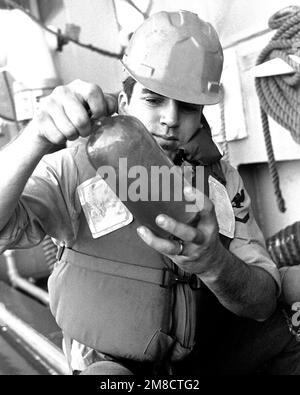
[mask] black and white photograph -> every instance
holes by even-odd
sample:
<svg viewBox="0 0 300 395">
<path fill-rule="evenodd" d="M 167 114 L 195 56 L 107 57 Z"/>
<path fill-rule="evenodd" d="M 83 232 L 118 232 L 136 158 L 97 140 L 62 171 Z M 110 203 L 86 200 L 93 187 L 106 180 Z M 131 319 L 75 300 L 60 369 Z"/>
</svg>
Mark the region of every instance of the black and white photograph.
<svg viewBox="0 0 300 395">
<path fill-rule="evenodd" d="M 204 376 L 256 378 L 260 377 L 300 375 L 300 0 L 159 0 L 0 0 L 0 376 L 92 376 L 95 392 L 201 391 Z"/>
</svg>

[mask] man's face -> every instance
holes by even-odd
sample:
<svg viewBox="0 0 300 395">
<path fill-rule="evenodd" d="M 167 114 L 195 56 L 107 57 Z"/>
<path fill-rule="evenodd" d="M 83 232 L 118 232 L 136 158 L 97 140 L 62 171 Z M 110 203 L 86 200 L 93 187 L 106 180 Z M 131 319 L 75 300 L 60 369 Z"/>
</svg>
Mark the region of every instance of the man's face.
<svg viewBox="0 0 300 395">
<path fill-rule="evenodd" d="M 190 139 L 190 138 L 199 127 L 203 106 L 199 105 L 181 102 L 155 93 L 147 89 L 137 81 L 133 89 L 132 96 L 129 102 L 126 95 L 122 94 L 120 98 L 120 108 L 121 112 L 137 117 L 146 127 L 158 143 L 163 149 L 170 159 L 174 159 L 175 155 L 182 144 Z"/>
</svg>

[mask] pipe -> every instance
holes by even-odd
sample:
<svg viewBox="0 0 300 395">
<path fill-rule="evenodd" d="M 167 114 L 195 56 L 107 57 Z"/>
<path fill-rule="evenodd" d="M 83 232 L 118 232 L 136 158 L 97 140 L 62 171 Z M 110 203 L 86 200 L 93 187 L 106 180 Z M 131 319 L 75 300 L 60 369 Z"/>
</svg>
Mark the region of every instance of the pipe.
<svg viewBox="0 0 300 395">
<path fill-rule="evenodd" d="M 31 283 L 27 280 L 21 277 L 18 272 L 16 265 L 15 256 L 15 250 L 7 250 L 2 254 L 5 256 L 7 267 L 7 273 L 10 281 L 13 287 L 23 290 L 43 303 L 47 306 L 49 306 L 49 297 L 48 293 Z"/>
<path fill-rule="evenodd" d="M 0 325 L 11 329 L 19 339 L 25 343 L 32 352 L 40 357 L 41 361 L 45 362 L 51 369 L 52 374 L 65 375 L 70 375 L 70 370 L 63 352 L 55 345 L 29 325 L 20 319 L 8 310 L 3 303 L 0 303 Z"/>
</svg>

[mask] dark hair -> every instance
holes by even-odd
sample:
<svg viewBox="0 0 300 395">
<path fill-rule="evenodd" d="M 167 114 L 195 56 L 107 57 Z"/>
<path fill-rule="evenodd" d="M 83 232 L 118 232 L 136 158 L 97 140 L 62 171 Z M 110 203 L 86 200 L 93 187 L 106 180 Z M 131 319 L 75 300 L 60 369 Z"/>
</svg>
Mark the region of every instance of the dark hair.
<svg viewBox="0 0 300 395">
<path fill-rule="evenodd" d="M 129 76 L 123 81 L 122 86 L 123 84 L 123 89 L 126 95 L 127 95 L 128 101 L 129 102 L 131 98 L 134 86 L 136 82 L 136 81 L 133 77 Z"/>
</svg>

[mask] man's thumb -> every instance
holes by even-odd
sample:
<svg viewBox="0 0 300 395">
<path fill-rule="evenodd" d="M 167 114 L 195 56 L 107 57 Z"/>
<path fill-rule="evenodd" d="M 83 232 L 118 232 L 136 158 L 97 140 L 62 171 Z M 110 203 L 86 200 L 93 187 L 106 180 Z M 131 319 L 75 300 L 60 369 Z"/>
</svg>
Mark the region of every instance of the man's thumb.
<svg viewBox="0 0 300 395">
<path fill-rule="evenodd" d="M 105 97 L 107 106 L 107 115 L 111 115 L 117 112 L 118 110 L 118 93 L 105 93 Z"/>
</svg>

